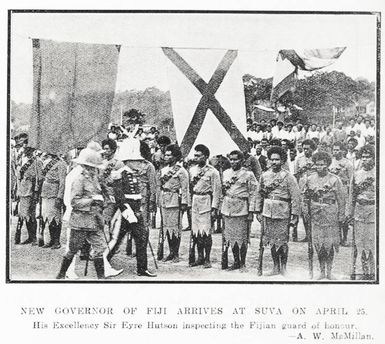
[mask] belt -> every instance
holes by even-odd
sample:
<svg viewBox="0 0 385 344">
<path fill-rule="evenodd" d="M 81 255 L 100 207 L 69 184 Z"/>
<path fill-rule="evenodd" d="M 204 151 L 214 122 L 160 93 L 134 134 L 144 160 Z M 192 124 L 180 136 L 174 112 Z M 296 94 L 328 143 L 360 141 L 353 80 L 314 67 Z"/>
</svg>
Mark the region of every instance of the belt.
<svg viewBox="0 0 385 344">
<path fill-rule="evenodd" d="M 249 198 L 248 197 L 244 197 L 229 195 L 226 194 L 225 197 L 237 199 L 244 200 L 248 201 Z"/>
<path fill-rule="evenodd" d="M 323 198 L 314 197 L 313 196 L 312 201 L 323 204 L 332 205 L 336 203 L 336 200 Z"/>
<path fill-rule="evenodd" d="M 161 187 L 161 190 L 165 192 L 175 193 L 179 193 L 179 190 L 173 190 L 166 188 Z"/>
<path fill-rule="evenodd" d="M 356 203 L 357 202 L 360 205 L 375 205 L 375 200 L 358 199 L 357 199 Z"/>
<path fill-rule="evenodd" d="M 289 203 L 291 200 L 290 198 L 286 198 L 278 196 L 272 195 L 265 198 L 272 200 L 276 200 L 285 202 Z"/>
<path fill-rule="evenodd" d="M 197 192 L 193 191 L 193 195 L 201 195 L 199 196 L 208 195 L 212 195 L 212 192 Z"/>
<path fill-rule="evenodd" d="M 126 199 L 140 200 L 142 197 L 142 195 L 140 194 L 126 194 L 124 195 Z"/>
<path fill-rule="evenodd" d="M 53 180 L 47 179 L 43 182 L 51 184 L 58 184 L 61 183 L 57 180 Z"/>
</svg>

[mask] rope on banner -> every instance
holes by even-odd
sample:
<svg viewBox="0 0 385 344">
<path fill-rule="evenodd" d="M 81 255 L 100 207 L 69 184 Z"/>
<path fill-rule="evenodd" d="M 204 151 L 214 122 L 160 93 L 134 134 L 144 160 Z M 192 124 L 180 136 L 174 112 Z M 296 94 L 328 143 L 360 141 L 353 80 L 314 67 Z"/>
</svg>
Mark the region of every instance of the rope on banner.
<svg viewBox="0 0 385 344">
<path fill-rule="evenodd" d="M 252 52 L 256 53 L 269 52 L 278 52 L 279 50 L 290 49 L 317 49 L 330 48 L 328 47 L 322 47 L 318 46 L 314 47 L 297 47 L 299 46 L 282 47 L 259 49 L 241 49 L 234 47 L 197 47 L 175 46 L 171 46 L 166 44 L 159 46 L 149 46 L 131 45 L 119 44 L 115 42 L 105 42 L 101 43 L 97 42 L 91 42 L 69 41 L 62 41 L 51 38 L 46 38 L 40 37 L 40 39 L 51 40 L 58 42 L 76 43 L 91 44 L 112 44 L 119 45 L 122 47 L 132 49 L 156 49 L 169 48 L 181 50 L 211 50 L 215 51 L 232 50 L 236 50 L 239 52 Z M 366 48 L 370 47 L 374 48 L 378 46 L 375 44 L 351 44 L 341 43 L 337 44 L 333 42 L 332 45 L 337 46 L 347 46 L 349 49 L 354 48 Z M 31 37 L 19 34 L 19 33 L 12 32 L 12 36 L 17 36 L 23 39 L 30 40 L 35 39 Z"/>
</svg>

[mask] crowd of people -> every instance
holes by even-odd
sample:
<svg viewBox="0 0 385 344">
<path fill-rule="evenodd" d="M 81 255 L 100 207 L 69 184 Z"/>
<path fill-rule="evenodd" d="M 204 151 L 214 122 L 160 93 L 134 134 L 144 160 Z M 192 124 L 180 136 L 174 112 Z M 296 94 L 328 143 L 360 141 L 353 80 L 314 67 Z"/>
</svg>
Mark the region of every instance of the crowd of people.
<svg viewBox="0 0 385 344">
<path fill-rule="evenodd" d="M 14 138 L 14 146 L 11 151 L 11 194 L 13 203 L 12 212 L 18 219 L 14 240 L 14 244 L 30 244 L 45 248 L 58 249 L 64 241 L 61 231 L 64 222 L 68 225 L 66 249 L 57 279 L 76 278 L 74 257 L 80 252 L 81 259 L 89 259 L 91 254 L 98 279 L 116 276 L 124 270 L 111 267 L 111 261 L 125 238 L 128 252 L 133 240 L 136 250 L 137 274 L 141 276 L 156 277 L 147 267 L 147 248 L 153 249 L 149 240 L 149 227 L 155 227 L 155 215 L 158 210 L 161 218 L 157 248 L 157 261 L 179 263 L 183 213 L 187 214 L 190 233 L 188 266 L 211 268 L 212 236 L 214 232 L 222 232 L 221 269 L 246 269 L 251 224 L 255 219 L 260 223 L 258 273 L 266 275 L 286 274 L 290 241 L 298 241 L 298 222 L 302 219 L 306 234 L 302 240 L 311 262 L 315 248 L 319 263 L 320 279 L 334 279 L 332 272 L 334 257 L 341 245 L 352 248 L 352 261 L 345 266 L 352 278 L 374 280 L 376 276 L 376 238 L 375 221 L 376 215 L 375 130 L 371 121 L 358 116 L 345 126 L 341 120 L 335 128 L 286 123 L 272 120 L 268 123 L 248 123 L 247 137 L 251 148 L 246 152 L 235 150 L 219 156 L 211 156 L 208 147 L 200 143 L 194 147 L 194 158 L 189 160 L 182 156 L 180 147 L 166 136 L 151 136 L 152 145 L 148 145 L 148 138 L 137 128 L 130 130 L 121 126 L 111 126 L 106 138 L 101 143 L 91 142 L 70 155 L 62 156 L 36 150 L 28 145 L 28 136 L 22 133 Z M 270 248 L 274 268 L 267 274 L 263 272 L 263 256 L 265 248 Z M 29 237 L 21 242 L 22 230 L 25 226 Z M 49 229 L 49 241 L 44 243 L 44 230 Z M 229 248 L 233 256 L 233 264 L 229 266 Z M 164 254 L 164 243 L 168 244 L 169 254 Z"/>
<path fill-rule="evenodd" d="M 332 129 L 331 125 L 323 126 L 315 124 L 308 125 L 304 125 L 298 120 L 294 126 L 291 122 L 285 124 L 281 121 L 273 119 L 269 122 L 263 121 L 259 123 L 248 121 L 247 136 L 251 146 L 251 154 L 258 157 L 262 168 L 266 169 L 266 162 L 263 157 L 267 157 L 267 148 L 270 142 L 275 142 L 279 140 L 284 148 L 288 151 L 289 156 L 287 164 L 290 171 L 294 174 L 294 163 L 297 157 L 303 153 L 302 145 L 305 140 L 313 140 L 317 150 L 324 150 L 332 155 L 332 147 L 333 143 L 338 142 L 342 144 L 343 155 L 352 163 L 355 169 L 359 169 L 360 165 L 359 150 L 366 144 L 370 144 L 375 145 L 376 130 L 374 120 L 368 117 L 364 118 L 361 114 L 356 117 L 350 119 L 348 125 L 344 125 L 342 120 L 337 121 L 336 127 Z"/>
</svg>

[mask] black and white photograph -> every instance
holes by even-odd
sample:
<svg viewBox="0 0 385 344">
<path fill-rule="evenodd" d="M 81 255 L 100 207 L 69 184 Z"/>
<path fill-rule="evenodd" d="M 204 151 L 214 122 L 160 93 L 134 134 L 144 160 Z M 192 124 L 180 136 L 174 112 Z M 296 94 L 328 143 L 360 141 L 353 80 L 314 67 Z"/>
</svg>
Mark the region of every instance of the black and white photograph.
<svg viewBox="0 0 385 344">
<path fill-rule="evenodd" d="M 71 342 L 204 343 L 210 341 L 224 343 L 384 343 L 384 282 L 382 214 L 384 191 L 381 131 L 383 45 L 382 20 L 384 6 L 380 0 L 301 1 L 186 1 L 76 1 L 58 2 L 6 0 L 0 11 L 4 28 L 0 46 L 3 50 L 2 76 L 3 112 L 0 121 L 4 142 L 0 183 L 4 189 L 3 238 L 0 242 L 2 307 L 0 312 L 3 338 L 18 342 L 67 344 Z"/>
<path fill-rule="evenodd" d="M 232 283 L 270 284 L 310 283 L 379 284 L 379 256 L 379 131 L 380 12 L 368 12 L 136 11 L 50 11 L 8 10 L 8 110 L 7 278 L 7 282 L 104 283 Z"/>
</svg>

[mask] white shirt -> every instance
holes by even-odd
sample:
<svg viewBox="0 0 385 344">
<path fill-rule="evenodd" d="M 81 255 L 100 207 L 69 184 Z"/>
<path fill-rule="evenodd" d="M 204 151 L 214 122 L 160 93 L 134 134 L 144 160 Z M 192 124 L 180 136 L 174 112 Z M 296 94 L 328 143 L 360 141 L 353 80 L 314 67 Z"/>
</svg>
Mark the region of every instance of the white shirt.
<svg viewBox="0 0 385 344">
<path fill-rule="evenodd" d="M 294 133 L 296 141 L 298 141 L 304 138 L 305 134 L 304 136 L 304 131 L 303 129 L 300 131 L 299 132 L 297 128 L 297 131 Z"/>
<path fill-rule="evenodd" d="M 294 175 L 294 167 L 297 156 L 294 161 L 291 161 L 289 158 L 287 161 L 289 169 L 289 172 Z"/>
<path fill-rule="evenodd" d="M 311 131 L 309 130 L 306 136 L 306 138 L 310 139 L 317 138 L 319 139 L 319 132 L 317 131 Z"/>
<path fill-rule="evenodd" d="M 255 131 L 251 130 L 248 130 L 246 133 L 246 138 L 250 138 L 250 139 L 254 140 L 254 137 Z"/>
<path fill-rule="evenodd" d="M 326 131 L 322 130 L 323 131 L 319 131 L 319 137 L 320 141 L 326 134 Z"/>
<path fill-rule="evenodd" d="M 261 131 L 257 132 L 254 132 L 254 140 L 257 141 L 261 141 L 264 136 L 264 133 Z"/>
<path fill-rule="evenodd" d="M 364 146 L 366 142 L 365 137 L 363 135 L 359 136 L 361 137 L 355 136 L 356 141 L 357 139 L 358 145 L 356 147 L 357 150 Z"/>
<path fill-rule="evenodd" d="M 66 207 L 66 211 L 64 215 L 63 216 L 63 220 L 68 222 L 72 211 L 71 200 L 71 190 L 73 182 L 77 179 L 78 179 L 81 174 L 83 170 L 83 168 L 79 165 L 78 165 L 72 169 L 67 175 L 65 181 L 65 187 L 63 201 Z"/>
<path fill-rule="evenodd" d="M 288 130 L 286 133 L 286 139 L 288 139 L 290 141 L 295 141 L 296 139 L 296 133 L 295 133 L 292 131 L 289 132 Z"/>
<path fill-rule="evenodd" d="M 349 125 L 345 130 L 347 135 L 350 135 L 351 130 L 352 131 L 356 132 L 356 124 L 353 126 Z"/>
<path fill-rule="evenodd" d="M 275 138 L 277 134 L 278 130 L 278 128 L 279 127 L 276 126 L 272 127 L 271 131 L 273 139 L 274 138 Z"/>
<path fill-rule="evenodd" d="M 365 130 L 365 125 L 362 121 L 360 124 L 356 123 L 354 127 L 355 128 L 354 130 L 356 134 L 358 129 L 359 131 L 360 129 L 362 135 L 362 131 Z"/>
<path fill-rule="evenodd" d="M 266 149 L 262 149 L 261 155 L 265 156 L 266 158 L 267 156 L 267 150 Z"/>
<path fill-rule="evenodd" d="M 280 139 L 285 139 L 286 137 L 286 133 L 287 133 L 283 128 L 280 130 L 278 130 L 278 127 L 275 133 L 273 133 L 273 138 Z"/>
<path fill-rule="evenodd" d="M 272 133 L 272 132 L 265 131 L 263 134 L 263 138 L 265 138 L 269 141 L 271 140 L 273 136 Z"/>
<path fill-rule="evenodd" d="M 365 139 L 369 136 L 371 136 L 375 137 L 375 130 L 371 127 L 367 128 L 365 127 L 361 132 L 361 137 L 362 135 Z"/>
</svg>

